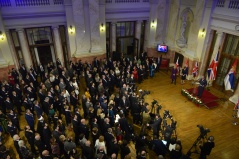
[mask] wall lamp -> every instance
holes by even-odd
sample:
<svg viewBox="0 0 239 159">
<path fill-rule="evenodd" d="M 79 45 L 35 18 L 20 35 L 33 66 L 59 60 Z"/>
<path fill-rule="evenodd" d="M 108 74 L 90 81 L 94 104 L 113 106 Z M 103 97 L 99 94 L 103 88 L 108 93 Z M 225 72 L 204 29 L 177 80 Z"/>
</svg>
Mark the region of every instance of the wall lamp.
<svg viewBox="0 0 239 159">
<path fill-rule="evenodd" d="M 151 25 L 153 27 L 157 26 L 156 25 L 156 23 L 153 19 Z"/>
<path fill-rule="evenodd" d="M 200 34 L 201 34 L 202 38 L 203 37 L 206 35 L 205 28 L 203 28 Z"/>
<path fill-rule="evenodd" d="M 3 40 L 4 40 L 4 36 L 5 37 L 2 31 L 0 31 L 0 39 Z"/>
<path fill-rule="evenodd" d="M 103 33 L 104 29 L 104 25 L 105 24 L 101 23 L 100 28 L 100 29 Z"/>
<path fill-rule="evenodd" d="M 69 31 L 72 35 L 74 33 L 74 29 L 72 25 L 70 25 L 69 27 Z"/>
</svg>

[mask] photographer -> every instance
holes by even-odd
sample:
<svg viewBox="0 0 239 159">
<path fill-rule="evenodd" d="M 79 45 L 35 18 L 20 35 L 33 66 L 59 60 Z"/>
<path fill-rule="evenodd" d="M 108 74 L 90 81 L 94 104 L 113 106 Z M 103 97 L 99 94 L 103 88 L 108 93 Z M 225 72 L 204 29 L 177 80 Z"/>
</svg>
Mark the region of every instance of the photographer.
<svg viewBox="0 0 239 159">
<path fill-rule="evenodd" d="M 147 124 L 147 126 L 149 126 L 153 128 L 153 135 L 157 135 L 155 136 L 159 137 L 159 132 L 161 128 L 160 125 L 161 127 L 162 119 L 159 114 L 157 114 L 155 115 L 155 119 L 153 123 L 154 124 Z"/>
<path fill-rule="evenodd" d="M 214 141 L 214 137 L 212 136 L 210 136 L 207 141 L 207 143 L 206 141 L 203 145 L 199 145 L 200 149 L 201 149 L 200 158 L 201 159 L 206 159 L 206 156 L 209 155 L 210 155 L 212 148 L 216 147 L 215 146 Z"/>
</svg>

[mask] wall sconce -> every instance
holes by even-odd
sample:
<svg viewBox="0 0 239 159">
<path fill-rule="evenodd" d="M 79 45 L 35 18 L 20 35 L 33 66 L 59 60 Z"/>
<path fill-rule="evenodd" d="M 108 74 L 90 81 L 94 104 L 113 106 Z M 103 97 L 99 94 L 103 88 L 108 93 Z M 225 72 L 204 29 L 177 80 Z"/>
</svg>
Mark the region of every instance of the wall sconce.
<svg viewBox="0 0 239 159">
<path fill-rule="evenodd" d="M 153 19 L 151 25 L 153 27 L 157 26 L 156 25 L 156 23 Z"/>
<path fill-rule="evenodd" d="M 72 35 L 74 33 L 74 29 L 72 25 L 70 25 L 69 27 L 69 31 Z"/>
<path fill-rule="evenodd" d="M 205 28 L 203 28 L 200 34 L 201 34 L 201 37 L 204 37 L 206 35 Z"/>
<path fill-rule="evenodd" d="M 105 24 L 101 23 L 100 28 L 100 29 L 103 33 L 104 29 L 104 25 Z"/>
<path fill-rule="evenodd" d="M 4 35 L 2 31 L 0 31 L 0 39 L 3 40 L 4 40 Z"/>
</svg>

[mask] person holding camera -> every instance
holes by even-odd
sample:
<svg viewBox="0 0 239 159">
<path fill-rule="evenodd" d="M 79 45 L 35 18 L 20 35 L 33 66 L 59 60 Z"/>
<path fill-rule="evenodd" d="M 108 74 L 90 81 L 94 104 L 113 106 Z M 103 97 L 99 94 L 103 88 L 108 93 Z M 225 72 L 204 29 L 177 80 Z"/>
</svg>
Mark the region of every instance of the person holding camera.
<svg viewBox="0 0 239 159">
<path fill-rule="evenodd" d="M 199 145 L 200 149 L 201 149 L 200 158 L 201 159 L 206 159 L 206 156 L 209 155 L 210 155 L 212 149 L 215 147 L 214 138 L 213 136 L 210 136 L 207 141 L 207 143 L 206 141 L 203 145 Z"/>
<path fill-rule="evenodd" d="M 161 127 L 162 119 L 159 114 L 157 114 L 155 115 L 155 119 L 153 123 L 154 124 L 147 124 L 147 126 L 149 126 L 153 128 L 153 135 L 157 135 L 155 136 L 159 137 L 159 132 L 161 128 L 160 125 Z"/>
</svg>

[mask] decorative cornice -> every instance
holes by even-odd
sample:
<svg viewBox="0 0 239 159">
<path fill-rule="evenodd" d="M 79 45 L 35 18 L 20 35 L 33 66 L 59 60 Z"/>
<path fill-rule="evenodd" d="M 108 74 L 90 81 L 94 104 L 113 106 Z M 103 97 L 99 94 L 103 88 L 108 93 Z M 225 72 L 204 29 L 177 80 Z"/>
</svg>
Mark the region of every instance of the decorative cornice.
<svg viewBox="0 0 239 159">
<path fill-rule="evenodd" d="M 227 22 L 238 23 L 239 19 L 239 17 L 230 16 L 226 15 L 216 14 L 215 13 L 212 15 L 212 19 L 221 20 Z"/>
<path fill-rule="evenodd" d="M 6 15 L 2 15 L 4 21 L 5 20 L 17 19 L 30 18 L 37 18 L 35 17 L 40 18 L 53 17 L 57 17 L 66 16 L 64 12 L 48 12 L 44 13 L 36 13 L 32 14 L 26 13 L 22 14 Z"/>
</svg>

